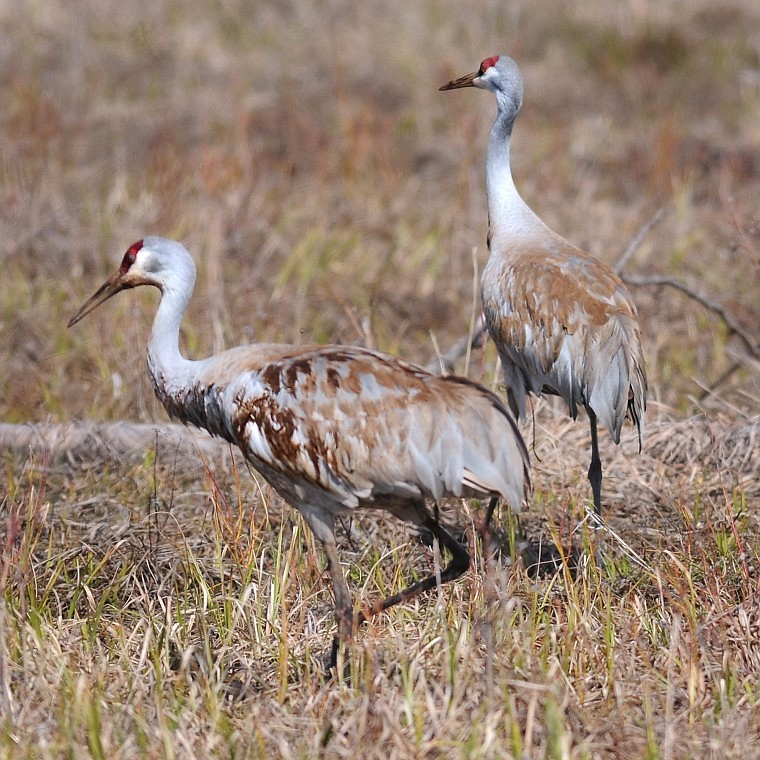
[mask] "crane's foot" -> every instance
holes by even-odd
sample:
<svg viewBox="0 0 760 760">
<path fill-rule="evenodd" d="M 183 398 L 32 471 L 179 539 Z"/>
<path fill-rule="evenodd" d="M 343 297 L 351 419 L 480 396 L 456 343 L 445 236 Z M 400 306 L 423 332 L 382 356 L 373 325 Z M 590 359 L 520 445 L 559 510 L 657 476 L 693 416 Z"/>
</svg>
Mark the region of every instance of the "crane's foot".
<svg viewBox="0 0 760 760">
<path fill-rule="evenodd" d="M 595 524 L 593 534 L 591 538 L 593 550 L 594 561 L 598 569 L 604 568 L 604 559 L 603 552 L 605 544 L 605 534 L 601 525 Z"/>
<path fill-rule="evenodd" d="M 343 679 L 348 679 L 350 672 L 353 636 L 348 631 L 352 631 L 356 629 L 362 619 L 360 615 L 349 630 L 344 624 L 333 637 L 331 647 L 322 659 L 323 673 L 326 679 L 334 679 L 341 671 Z"/>
<path fill-rule="evenodd" d="M 588 506 L 586 511 L 585 524 L 587 538 L 583 540 L 586 541 L 589 549 L 593 555 L 595 563 L 599 568 L 603 567 L 603 556 L 602 552 L 605 544 L 605 539 L 606 525 L 601 515 L 601 507 L 599 487 L 600 482 L 595 483 L 591 476 L 591 468 L 590 470 L 589 479 L 591 479 L 594 499 L 594 506 L 593 511 Z"/>
<path fill-rule="evenodd" d="M 332 677 L 337 671 L 339 655 L 343 655 L 342 659 L 347 663 L 350 649 L 341 641 L 340 636 L 334 635 L 330 650 L 324 656 L 322 662 L 325 677 Z"/>
</svg>

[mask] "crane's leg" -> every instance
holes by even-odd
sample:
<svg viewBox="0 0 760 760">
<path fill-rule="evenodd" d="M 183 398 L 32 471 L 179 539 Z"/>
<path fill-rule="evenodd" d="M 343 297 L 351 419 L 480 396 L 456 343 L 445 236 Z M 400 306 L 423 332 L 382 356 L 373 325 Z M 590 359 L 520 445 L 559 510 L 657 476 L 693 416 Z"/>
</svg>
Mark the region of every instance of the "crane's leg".
<svg viewBox="0 0 760 760">
<path fill-rule="evenodd" d="M 335 611 L 336 629 L 330 653 L 324 663 L 328 671 L 336 667 L 341 645 L 349 645 L 353 635 L 353 607 L 349 589 L 341 568 L 334 536 L 330 536 L 330 540 L 323 542 L 323 549 L 327 558 L 327 565 L 331 578 L 335 600 Z"/>
<path fill-rule="evenodd" d="M 491 521 L 495 510 L 499 502 L 499 497 L 492 497 L 489 502 L 485 517 L 480 528 L 482 535 L 481 537 L 486 547 L 492 542 L 493 535 L 490 528 Z M 519 515 L 512 513 L 512 520 L 514 520 L 515 528 L 514 535 L 511 529 L 508 535 L 508 548 L 511 553 L 514 549 L 514 539 L 520 541 L 524 540 Z M 493 553 L 493 547 L 487 549 Z M 501 544 L 502 549 L 505 545 Z"/>
<path fill-rule="evenodd" d="M 335 537 L 335 519 L 333 515 L 325 510 L 310 505 L 300 510 L 325 553 L 327 560 L 327 568 L 331 578 L 335 602 L 335 611 L 336 629 L 330 653 L 324 661 L 327 672 L 336 666 L 341 645 L 349 645 L 353 635 L 353 605 L 349 589 L 340 564 Z"/>
<path fill-rule="evenodd" d="M 597 516 L 601 517 L 601 499 L 602 469 L 598 446 L 598 442 L 597 419 L 595 414 L 591 409 L 587 407 L 587 411 L 590 423 L 592 453 L 591 460 L 588 472 L 588 478 L 591 484 L 595 511 Z"/>
<path fill-rule="evenodd" d="M 417 507 L 419 520 L 418 524 L 428 529 L 438 541 L 440 546 L 448 550 L 452 556 L 449 563 L 440 574 L 440 585 L 459 577 L 468 569 L 470 562 L 470 556 L 466 548 L 449 534 L 430 514 L 423 504 Z M 438 584 L 438 576 L 434 573 L 418 582 L 413 584 L 399 592 L 364 608 L 358 615 L 358 623 L 362 623 L 374 615 L 399 603 L 405 602 L 428 590 L 435 588 Z"/>
<path fill-rule="evenodd" d="M 484 522 L 483 523 L 483 529 L 484 533 L 488 532 L 490 527 L 490 523 L 494 512 L 497 506 L 499 501 L 499 497 L 492 497 L 489 502 Z"/>
<path fill-rule="evenodd" d="M 481 527 L 481 537 L 483 544 L 485 554 L 492 557 L 494 554 L 492 535 L 490 525 L 493 515 L 499 501 L 499 497 L 492 497 L 489 502 L 484 520 Z"/>
<path fill-rule="evenodd" d="M 335 615 L 337 627 L 330 653 L 325 663 L 327 670 L 337 667 L 338 656 L 342 646 L 348 645 L 353 637 L 354 627 L 354 616 L 350 593 L 340 565 L 333 529 L 326 530 L 326 524 L 309 515 L 307 520 L 319 540 L 326 555 L 335 597 Z M 449 534 L 430 514 L 423 503 L 415 506 L 416 519 L 411 519 L 414 523 L 429 530 L 441 547 L 448 550 L 452 556 L 449 563 L 440 574 L 441 585 L 462 575 L 469 567 L 470 557 L 466 548 Z M 435 573 L 397 593 L 368 606 L 355 617 L 357 626 L 374 615 L 399 603 L 405 602 L 438 585 L 438 576 Z M 411 520 L 408 514 L 398 514 L 402 519 Z"/>
</svg>

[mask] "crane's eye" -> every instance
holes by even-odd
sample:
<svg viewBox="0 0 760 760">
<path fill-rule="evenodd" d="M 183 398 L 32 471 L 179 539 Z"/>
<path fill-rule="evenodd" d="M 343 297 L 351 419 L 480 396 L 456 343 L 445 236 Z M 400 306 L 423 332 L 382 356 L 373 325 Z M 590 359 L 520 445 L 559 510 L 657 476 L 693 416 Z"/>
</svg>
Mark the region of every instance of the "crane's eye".
<svg viewBox="0 0 760 760">
<path fill-rule="evenodd" d="M 143 247 L 143 241 L 141 240 L 129 247 L 122 260 L 120 268 L 121 273 L 124 274 L 129 270 L 134 263 L 136 259 L 138 251 Z"/>
<path fill-rule="evenodd" d="M 489 67 L 495 66 L 498 60 L 498 56 L 494 56 L 483 60 L 481 63 L 479 71 L 479 75 L 483 75 Z"/>
</svg>

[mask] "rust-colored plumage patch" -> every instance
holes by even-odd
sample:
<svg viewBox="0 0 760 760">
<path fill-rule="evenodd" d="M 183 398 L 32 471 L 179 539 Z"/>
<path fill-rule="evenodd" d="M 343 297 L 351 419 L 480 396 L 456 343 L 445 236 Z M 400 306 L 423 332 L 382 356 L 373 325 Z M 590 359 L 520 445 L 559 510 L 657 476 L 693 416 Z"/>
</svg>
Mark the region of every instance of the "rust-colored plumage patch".
<svg viewBox="0 0 760 760">
<path fill-rule="evenodd" d="M 525 414 L 525 393 L 552 393 L 564 397 L 574 418 L 578 405 L 589 406 L 597 388 L 618 383 L 610 374 L 620 377 L 619 388 L 605 410 L 597 409 L 616 438 L 619 434 L 619 423 L 626 411 L 638 428 L 646 392 L 646 383 L 635 305 L 621 280 L 605 265 L 546 229 L 544 237 L 511 245 L 499 240 L 499 254 L 491 256 L 483 273 L 482 296 L 484 313 L 489 331 L 499 349 L 505 368 L 510 403 L 515 413 Z"/>
<path fill-rule="evenodd" d="M 233 400 L 230 426 L 236 441 L 254 464 L 261 463 L 286 477 L 290 483 L 362 494 L 361 501 L 372 501 L 366 489 L 391 492 L 402 486 L 424 492 L 415 451 L 423 452 L 455 429 L 461 438 L 468 424 L 473 438 L 513 436 L 520 441 L 514 422 L 499 398 L 477 385 L 458 378 L 437 377 L 398 359 L 359 348 L 347 347 L 324 347 L 269 363 L 237 391 Z M 449 427 L 446 421 L 464 413 L 468 420 L 457 418 L 457 428 Z M 446 468 L 442 463 L 432 463 L 431 472 Z M 519 452 L 516 467 L 523 467 Z"/>
</svg>

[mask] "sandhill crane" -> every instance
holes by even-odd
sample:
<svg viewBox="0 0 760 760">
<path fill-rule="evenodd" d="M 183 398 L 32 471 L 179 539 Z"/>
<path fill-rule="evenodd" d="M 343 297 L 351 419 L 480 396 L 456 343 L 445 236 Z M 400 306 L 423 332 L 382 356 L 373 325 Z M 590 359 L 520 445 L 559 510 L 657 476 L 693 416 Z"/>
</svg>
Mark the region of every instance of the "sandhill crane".
<svg viewBox="0 0 760 760">
<path fill-rule="evenodd" d="M 370 616 L 436 586 L 435 573 L 354 615 L 351 596 L 338 559 L 334 529 L 335 516 L 361 508 L 381 509 L 430 533 L 452 556 L 439 578 L 442 584 L 466 572 L 470 559 L 467 549 L 430 514 L 425 498 L 438 502 L 443 497 L 502 497 L 518 512 L 529 484 L 527 451 L 512 415 L 497 395 L 465 378 L 436 376 L 394 357 L 363 348 L 346 346 L 297 347 L 283 344 L 256 344 L 233 348 L 203 360 L 187 360 L 179 351 L 179 326 L 195 285 L 195 264 L 180 242 L 149 236 L 128 248 L 118 269 L 69 321 L 69 327 L 119 291 L 141 285 L 155 285 L 162 293 L 148 345 L 148 371 L 156 394 L 171 417 L 195 425 L 238 446 L 246 458 L 285 500 L 301 513 L 324 550 L 333 586 L 337 629 L 327 666 L 334 667 L 341 642 L 349 643 L 356 625 Z"/>
<path fill-rule="evenodd" d="M 473 86 L 495 93 L 498 112 L 487 143 L 486 180 L 489 221 L 488 244 L 490 254 L 482 276 L 481 295 L 486 324 L 502 361 L 510 408 L 517 417 L 525 417 L 527 393 L 561 395 L 575 420 L 579 406 L 584 407 L 589 417 L 592 454 L 588 472 L 596 515 L 601 516 L 602 471 L 597 438 L 597 419 L 602 421 L 618 444 L 624 417 L 629 416 L 637 428 L 641 449 L 647 386 L 636 308 L 628 289 L 609 267 L 550 230 L 522 199 L 515 186 L 510 167 L 510 138 L 523 100 L 523 79 L 515 60 L 505 56 L 483 59 L 479 70 L 445 84 L 441 91 Z"/>
</svg>

